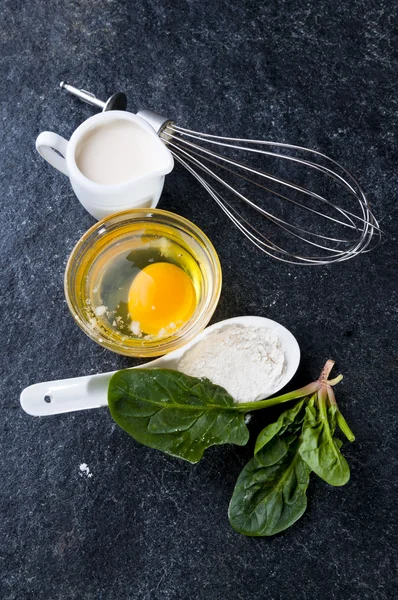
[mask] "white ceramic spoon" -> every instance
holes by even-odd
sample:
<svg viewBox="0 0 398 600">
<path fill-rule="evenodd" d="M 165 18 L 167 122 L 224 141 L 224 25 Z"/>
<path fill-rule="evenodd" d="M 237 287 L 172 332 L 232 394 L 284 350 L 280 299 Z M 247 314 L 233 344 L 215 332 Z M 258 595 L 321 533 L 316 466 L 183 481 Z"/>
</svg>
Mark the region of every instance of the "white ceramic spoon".
<svg viewBox="0 0 398 600">
<path fill-rule="evenodd" d="M 22 391 L 20 399 L 21 405 L 25 412 L 34 416 L 45 416 L 108 406 L 107 393 L 109 380 L 116 371 L 106 373 L 40 383 L 29 386 Z M 295 337 L 284 327 L 275 321 L 262 317 L 244 316 L 224 320 L 206 328 L 191 341 L 181 348 L 166 355 L 135 368 L 163 368 L 176 369 L 179 360 L 185 352 L 200 340 L 213 331 L 227 325 L 236 325 L 262 327 L 274 330 L 279 337 L 286 361 L 286 368 L 282 378 L 275 389 L 266 395 L 270 396 L 274 394 L 288 383 L 295 373 L 298 367 L 300 359 L 300 349 Z M 258 395 L 265 398 L 262 394 L 260 389 Z"/>
</svg>

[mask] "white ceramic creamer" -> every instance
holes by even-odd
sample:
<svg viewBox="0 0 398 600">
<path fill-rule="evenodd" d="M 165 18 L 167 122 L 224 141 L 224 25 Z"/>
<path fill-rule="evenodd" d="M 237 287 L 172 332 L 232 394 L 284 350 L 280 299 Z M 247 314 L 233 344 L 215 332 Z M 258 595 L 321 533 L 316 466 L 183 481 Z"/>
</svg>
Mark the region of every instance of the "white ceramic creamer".
<svg viewBox="0 0 398 600">
<path fill-rule="evenodd" d="M 53 132 L 41 132 L 36 141 L 36 149 L 50 164 L 69 177 L 73 190 L 81 203 L 97 220 L 116 212 L 133 208 L 155 208 L 158 202 L 163 188 L 165 175 L 173 169 L 174 163 L 172 155 L 150 125 L 142 118 L 129 112 L 119 111 L 108 111 L 90 117 L 76 129 L 69 141 Z"/>
</svg>

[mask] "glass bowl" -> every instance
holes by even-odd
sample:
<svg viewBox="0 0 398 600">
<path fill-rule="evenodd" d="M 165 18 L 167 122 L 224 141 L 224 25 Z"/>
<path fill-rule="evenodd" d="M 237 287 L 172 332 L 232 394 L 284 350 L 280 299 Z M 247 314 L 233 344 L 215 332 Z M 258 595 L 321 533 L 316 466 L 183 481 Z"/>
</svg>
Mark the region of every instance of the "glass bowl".
<svg viewBox="0 0 398 600">
<path fill-rule="evenodd" d="M 92 226 L 80 239 L 73 250 L 67 263 L 64 282 L 65 294 L 68 306 L 77 324 L 89 337 L 102 346 L 119 354 L 138 357 L 151 357 L 166 354 L 182 346 L 191 340 L 204 329 L 214 313 L 221 292 L 222 278 L 220 263 L 213 245 L 204 233 L 190 221 L 174 213 L 157 209 L 132 209 L 108 216 Z M 179 248 L 178 257 L 184 256 L 185 262 L 183 266 L 174 260 L 175 264 L 182 267 L 191 277 L 194 284 L 196 295 L 196 306 L 192 315 L 180 328 L 161 337 L 150 336 L 138 337 L 133 333 L 129 334 L 117 332 L 111 325 L 112 318 L 104 317 L 96 318 L 96 315 L 105 312 L 104 302 L 98 299 L 98 290 L 100 283 L 105 290 L 105 272 L 110 260 L 127 252 L 136 244 L 152 249 L 151 243 L 160 248 L 159 241 L 166 247 Z M 108 293 L 112 293 L 112 286 L 118 285 L 117 279 L 107 276 L 106 283 Z"/>
</svg>

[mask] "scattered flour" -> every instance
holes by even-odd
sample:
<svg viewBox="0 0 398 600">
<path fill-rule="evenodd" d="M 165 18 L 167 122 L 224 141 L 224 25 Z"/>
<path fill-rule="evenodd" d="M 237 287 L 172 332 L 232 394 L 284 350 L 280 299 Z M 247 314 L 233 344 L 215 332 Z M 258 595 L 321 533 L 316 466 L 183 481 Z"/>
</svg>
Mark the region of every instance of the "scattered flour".
<svg viewBox="0 0 398 600">
<path fill-rule="evenodd" d="M 86 463 L 81 463 L 79 469 L 80 467 L 80 474 L 81 476 L 85 475 L 89 478 L 92 478 L 93 474 L 91 473 L 89 468 Z"/>
<path fill-rule="evenodd" d="M 283 374 L 285 367 L 285 359 L 279 338 L 273 330 L 263 327 L 231 325 L 216 330 L 197 343 L 183 355 L 178 364 L 177 369 L 185 374 L 200 378 L 204 377 L 225 388 L 237 403 L 248 402 L 261 399 L 274 392 Z"/>
</svg>

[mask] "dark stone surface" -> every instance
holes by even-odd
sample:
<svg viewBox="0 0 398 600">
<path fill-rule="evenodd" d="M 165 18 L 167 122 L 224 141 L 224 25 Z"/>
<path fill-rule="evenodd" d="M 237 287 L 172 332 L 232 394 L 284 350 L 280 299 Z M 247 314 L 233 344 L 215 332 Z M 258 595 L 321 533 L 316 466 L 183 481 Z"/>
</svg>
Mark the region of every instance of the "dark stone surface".
<svg viewBox="0 0 398 600">
<path fill-rule="evenodd" d="M 366 0 L 336 3 L 325 0 L 268 2 L 120 1 L 3 0 L 0 4 L 1 82 L 0 170 L 1 186 L 1 279 L 2 335 L 1 354 L 0 597 L 4 600 L 125 600 L 360 599 L 389 600 L 397 595 L 397 370 L 395 265 L 397 176 L 396 91 L 397 55 L 394 2 Z M 309 510 L 293 528 L 271 539 L 248 539 L 235 533 L 228 524 L 227 507 L 236 478 L 249 453 L 249 448 L 215 447 L 194 467 L 138 445 L 113 423 L 106 409 L 45 418 L 31 418 L 18 407 L 20 390 L 35 382 L 110 370 L 135 363 L 98 347 L 75 326 L 64 302 L 62 284 L 66 259 L 77 239 L 94 222 L 76 200 L 66 178 L 44 163 L 33 148 L 37 133 L 48 128 L 68 137 L 79 123 L 93 113 L 90 107 L 61 94 L 57 85 L 63 78 L 105 97 L 120 88 L 128 93 L 131 109 L 143 107 L 170 114 L 180 124 L 200 130 L 302 143 L 332 155 L 360 178 L 388 237 L 375 252 L 333 267 L 306 269 L 281 265 L 252 249 L 190 177 L 178 168 L 168 177 L 160 207 L 184 214 L 209 234 L 221 257 L 225 287 L 213 321 L 242 314 L 262 315 L 280 321 L 296 335 L 302 348 L 302 364 L 296 382 L 301 384 L 316 376 L 325 359 L 333 356 L 345 377 L 336 394 L 358 439 L 344 450 L 352 467 L 352 479 L 345 488 L 332 488 L 313 477 L 309 490 Z M 80 475 L 79 465 L 85 461 L 93 472 L 92 479 Z"/>
</svg>

